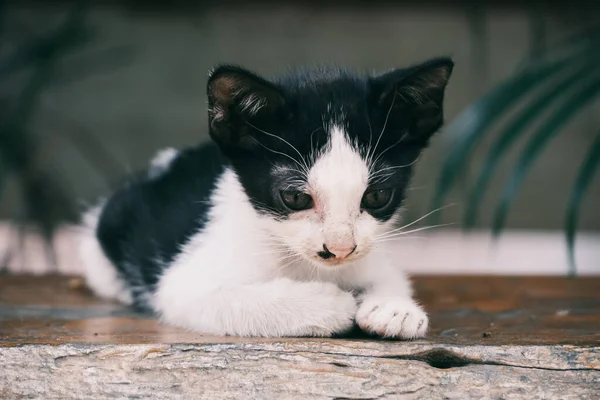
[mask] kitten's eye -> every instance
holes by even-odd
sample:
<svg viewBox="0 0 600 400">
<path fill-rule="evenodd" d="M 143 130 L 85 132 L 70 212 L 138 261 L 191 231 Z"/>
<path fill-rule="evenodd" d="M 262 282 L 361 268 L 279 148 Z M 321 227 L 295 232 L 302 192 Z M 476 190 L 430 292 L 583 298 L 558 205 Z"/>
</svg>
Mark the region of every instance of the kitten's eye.
<svg viewBox="0 0 600 400">
<path fill-rule="evenodd" d="M 390 201 L 392 196 L 393 190 L 391 189 L 379 189 L 368 191 L 364 193 L 361 203 L 361 207 L 368 210 L 375 210 L 380 209 L 386 206 Z"/>
<path fill-rule="evenodd" d="M 282 200 L 286 207 L 292 210 L 296 211 L 305 210 L 311 208 L 313 203 L 311 196 L 303 192 L 297 191 L 289 190 L 287 191 L 281 191 L 281 196 Z"/>
</svg>

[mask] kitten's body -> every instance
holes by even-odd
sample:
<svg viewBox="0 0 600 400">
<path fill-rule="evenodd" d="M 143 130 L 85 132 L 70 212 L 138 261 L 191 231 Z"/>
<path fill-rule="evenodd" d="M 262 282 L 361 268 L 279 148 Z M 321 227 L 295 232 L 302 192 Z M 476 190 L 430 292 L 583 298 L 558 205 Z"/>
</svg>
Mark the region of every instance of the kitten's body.
<svg viewBox="0 0 600 400">
<path fill-rule="evenodd" d="M 236 67 L 220 67 L 209 78 L 210 131 L 215 143 L 179 151 L 169 149 L 158 153 L 146 172 L 130 181 L 85 218 L 91 234 L 83 238 L 81 252 L 89 285 L 97 294 L 158 313 L 166 322 L 204 333 L 250 336 L 327 336 L 350 329 L 354 320 L 364 329 L 388 337 L 413 338 L 425 335 L 428 318 L 412 298 L 411 287 L 389 248 L 394 227 L 415 160 L 441 122 L 441 98 L 452 66 L 450 60 L 436 60 L 417 68 L 394 71 L 379 78 L 357 77 L 335 70 L 272 83 Z"/>
</svg>

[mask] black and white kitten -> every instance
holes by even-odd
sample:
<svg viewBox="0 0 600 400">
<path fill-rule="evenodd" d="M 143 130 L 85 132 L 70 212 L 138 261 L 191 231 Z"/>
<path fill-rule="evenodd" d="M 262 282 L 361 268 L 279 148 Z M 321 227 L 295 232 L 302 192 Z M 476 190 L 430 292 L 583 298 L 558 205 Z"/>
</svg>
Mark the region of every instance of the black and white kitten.
<svg viewBox="0 0 600 400">
<path fill-rule="evenodd" d="M 253 336 L 327 336 L 349 330 L 355 320 L 363 330 L 387 337 L 409 339 L 425 336 L 429 317 L 412 298 L 411 286 L 401 268 L 401 261 L 391 256 L 388 248 L 397 222 L 415 161 L 443 122 L 443 97 L 454 64 L 450 59 L 440 58 L 407 68 L 398 69 L 376 76 L 363 76 L 339 69 L 316 69 L 269 81 L 237 66 L 218 66 L 210 75 L 207 86 L 209 106 L 209 130 L 213 143 L 179 151 L 170 148 L 159 152 L 146 172 L 132 179 L 84 217 L 91 234 L 84 235 L 81 250 L 88 284 L 98 295 L 158 313 L 165 322 L 207 334 Z"/>
</svg>

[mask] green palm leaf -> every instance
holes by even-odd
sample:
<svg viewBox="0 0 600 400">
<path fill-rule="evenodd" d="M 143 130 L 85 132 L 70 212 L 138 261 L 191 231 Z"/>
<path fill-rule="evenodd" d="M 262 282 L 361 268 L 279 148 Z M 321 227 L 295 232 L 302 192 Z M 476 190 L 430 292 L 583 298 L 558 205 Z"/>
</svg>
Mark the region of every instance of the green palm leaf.
<svg viewBox="0 0 600 400">
<path fill-rule="evenodd" d="M 486 133 L 488 128 L 519 100 L 523 96 L 546 79 L 552 76 L 565 67 L 566 63 L 562 62 L 547 66 L 541 70 L 526 70 L 510 79 L 486 95 L 458 116 L 445 130 L 446 135 L 456 144 L 443 163 L 440 176 L 439 176 L 431 208 L 439 209 L 453 186 L 460 172 L 466 163 L 468 157 L 478 143 Z M 439 218 L 441 213 L 435 213 L 434 218 Z"/>
<path fill-rule="evenodd" d="M 565 230 L 568 252 L 570 271 L 571 276 L 575 274 L 575 256 L 574 252 L 575 244 L 575 235 L 577 227 L 579 215 L 579 211 L 583 198 L 597 171 L 600 166 L 600 135 L 598 135 L 595 140 L 591 148 L 585 158 L 581 166 L 573 188 L 569 202 L 567 206 L 567 211 L 565 223 Z"/>
<path fill-rule="evenodd" d="M 467 202 L 464 224 L 467 229 L 471 228 L 475 225 L 478 215 L 479 208 L 486 190 L 502 159 L 519 138 L 523 135 L 532 122 L 569 89 L 580 84 L 596 67 L 595 59 L 585 63 L 568 74 L 558 82 L 551 85 L 547 90 L 543 91 L 529 104 L 502 130 L 484 158 L 485 162 Z"/>
<path fill-rule="evenodd" d="M 562 106 L 544 122 L 540 128 L 535 132 L 523 151 L 511 176 L 503 191 L 499 204 L 496 209 L 492 230 L 495 237 L 500 233 L 504 226 L 509 209 L 517 194 L 521 184 L 530 168 L 533 163 L 550 141 L 559 134 L 561 129 L 568 122 L 600 93 L 600 77 L 596 74 L 591 81 L 566 100 Z"/>
<path fill-rule="evenodd" d="M 596 31 L 583 37 L 587 40 L 573 41 L 568 41 L 543 57 L 529 59 L 527 64 L 517 73 L 493 89 L 456 117 L 445 129 L 445 135 L 455 144 L 443 163 L 436 187 L 432 202 L 431 209 L 439 209 L 454 185 L 461 171 L 465 166 L 471 153 L 493 124 L 524 97 L 537 87 L 571 66 L 589 60 L 595 53 L 600 37 L 600 31 Z M 434 224 L 441 217 L 441 213 L 436 213 Z"/>
</svg>

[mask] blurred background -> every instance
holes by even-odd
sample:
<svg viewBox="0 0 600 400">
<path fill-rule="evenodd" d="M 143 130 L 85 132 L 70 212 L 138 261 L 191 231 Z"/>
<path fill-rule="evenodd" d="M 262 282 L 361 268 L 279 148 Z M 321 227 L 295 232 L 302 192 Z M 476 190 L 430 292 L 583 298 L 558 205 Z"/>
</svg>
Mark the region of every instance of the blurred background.
<svg viewBox="0 0 600 400">
<path fill-rule="evenodd" d="M 237 63 L 268 76 L 295 65 L 337 64 L 369 71 L 383 71 L 447 54 L 455 59 L 455 68 L 447 92 L 445 107 L 447 124 L 419 163 L 409 198 L 407 222 L 429 213 L 448 158 L 469 130 L 482 133 L 439 206 L 454 205 L 443 210 L 436 224 L 455 224 L 418 233 L 426 240 L 398 242 L 407 268 L 420 273 L 503 273 L 566 274 L 570 269 L 564 233 L 567 209 L 584 160 L 590 160 L 585 195 L 580 197 L 575 251 L 578 274 L 600 274 L 600 179 L 592 173 L 597 155 L 589 155 L 600 133 L 600 96 L 598 88 L 597 38 L 600 25 L 600 7 L 592 2 L 480 2 L 476 1 L 364 2 L 216 2 L 211 5 L 188 2 L 94 1 L 79 9 L 76 2 L 22 1 L 0 3 L 0 263 L 14 270 L 37 272 L 46 268 L 49 253 L 30 227 L 53 239 L 57 268 L 69 271 L 77 269 L 70 226 L 83 206 L 106 194 L 125 175 L 145 166 L 152 155 L 163 146 L 186 147 L 208 139 L 205 88 L 208 70 L 219 62 Z M 473 120 L 489 118 L 497 109 L 482 110 L 479 101 L 520 73 L 530 60 L 556 60 L 566 51 L 579 52 L 577 62 L 568 61 L 566 71 L 579 80 L 578 87 L 588 91 L 571 116 L 558 121 L 562 124 L 531 163 L 507 214 L 503 234 L 497 243 L 490 236 L 496 205 L 531 136 L 561 111 L 560 95 L 574 88 L 549 80 L 541 94 L 523 84 L 515 87 L 522 102 L 500 113 L 494 125 L 472 127 Z M 547 104 L 508 149 L 479 202 L 479 215 L 470 232 L 461 231 L 470 192 L 507 122 L 554 87 L 558 105 Z M 559 47 L 566 41 L 571 46 L 591 45 L 580 51 Z M 27 241 L 18 232 L 28 232 Z"/>
</svg>

